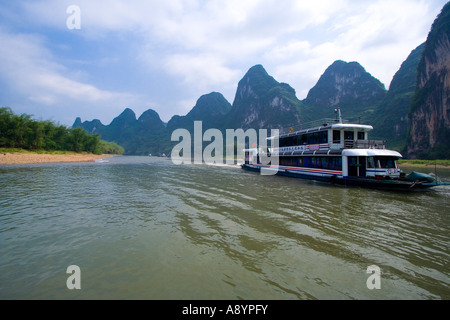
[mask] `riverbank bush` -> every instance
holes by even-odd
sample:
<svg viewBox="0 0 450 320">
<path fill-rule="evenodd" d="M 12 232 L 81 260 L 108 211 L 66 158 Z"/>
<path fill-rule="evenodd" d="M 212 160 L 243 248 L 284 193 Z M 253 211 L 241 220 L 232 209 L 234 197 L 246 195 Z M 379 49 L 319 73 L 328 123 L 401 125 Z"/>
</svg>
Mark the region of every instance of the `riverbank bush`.
<svg viewBox="0 0 450 320">
<path fill-rule="evenodd" d="M 53 151 L 60 150 L 64 151 L 85 152 L 96 154 L 124 154 L 123 148 L 114 143 L 102 141 L 99 134 L 89 134 L 84 128 L 71 128 L 48 121 L 40 121 L 32 119 L 31 115 L 24 114 L 18 115 L 14 114 L 10 108 L 0 108 L 0 148 L 15 148 L 35 151 L 42 150 Z"/>
<path fill-rule="evenodd" d="M 428 166 L 432 166 L 436 165 L 441 166 L 450 167 L 450 160 L 429 160 L 417 159 L 411 160 L 405 159 L 401 159 L 398 161 L 399 165 L 409 165 Z"/>
</svg>

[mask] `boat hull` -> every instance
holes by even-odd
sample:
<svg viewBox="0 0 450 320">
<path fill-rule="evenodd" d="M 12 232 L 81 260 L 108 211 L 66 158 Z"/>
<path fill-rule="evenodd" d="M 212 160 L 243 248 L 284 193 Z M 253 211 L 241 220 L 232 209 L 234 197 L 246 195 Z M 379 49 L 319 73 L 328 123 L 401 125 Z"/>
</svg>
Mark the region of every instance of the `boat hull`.
<svg viewBox="0 0 450 320">
<path fill-rule="evenodd" d="M 379 180 L 373 178 L 355 177 L 345 177 L 338 175 L 319 171 L 316 173 L 305 173 L 300 170 L 296 171 L 287 169 L 278 169 L 274 174 L 278 175 L 310 180 L 325 182 L 336 185 L 368 188 L 386 190 L 412 191 L 415 190 L 425 190 L 439 185 L 439 184 L 422 181 L 387 180 L 389 179 Z M 263 166 L 243 164 L 242 167 L 244 170 L 256 172 L 260 173 Z"/>
</svg>

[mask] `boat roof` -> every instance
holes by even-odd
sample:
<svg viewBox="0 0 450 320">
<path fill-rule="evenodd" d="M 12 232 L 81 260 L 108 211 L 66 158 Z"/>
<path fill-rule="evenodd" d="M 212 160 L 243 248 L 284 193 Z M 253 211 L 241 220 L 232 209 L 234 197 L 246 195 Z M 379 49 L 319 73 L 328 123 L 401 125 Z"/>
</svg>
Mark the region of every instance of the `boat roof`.
<svg viewBox="0 0 450 320">
<path fill-rule="evenodd" d="M 293 132 L 289 133 L 279 134 L 278 136 L 279 138 L 295 136 L 307 133 L 311 133 L 323 131 L 331 129 L 345 130 L 346 129 L 356 129 L 359 131 L 369 132 L 369 131 L 373 130 L 373 126 L 369 125 L 354 124 L 346 123 L 337 123 L 335 124 L 325 124 L 321 126 L 315 127 L 313 127 L 306 129 L 296 131 L 292 130 Z M 277 136 L 273 136 L 268 138 L 268 140 L 273 140 Z"/>
<path fill-rule="evenodd" d="M 346 149 L 342 151 L 342 155 L 345 156 L 362 156 L 366 157 L 383 156 L 389 156 L 401 158 L 404 157 L 398 152 L 393 150 L 383 149 Z"/>
<path fill-rule="evenodd" d="M 334 129 L 351 129 L 349 128 L 357 129 L 361 131 L 368 131 L 366 132 L 373 130 L 373 126 L 369 125 L 353 124 L 344 124 L 338 123 L 340 124 L 334 124 L 330 126 Z"/>
</svg>

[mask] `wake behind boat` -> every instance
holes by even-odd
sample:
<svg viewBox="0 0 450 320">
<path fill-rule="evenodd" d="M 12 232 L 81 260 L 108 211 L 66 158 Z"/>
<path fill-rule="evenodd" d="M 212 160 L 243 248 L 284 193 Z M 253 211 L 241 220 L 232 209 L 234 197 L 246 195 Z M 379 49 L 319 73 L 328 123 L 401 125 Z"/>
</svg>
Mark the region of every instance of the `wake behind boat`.
<svg viewBox="0 0 450 320">
<path fill-rule="evenodd" d="M 397 162 L 402 156 L 399 152 L 387 149 L 385 141 L 379 140 L 369 140 L 368 134 L 374 128 L 369 125 L 343 123 L 340 109 L 336 109 L 337 119 L 327 119 L 321 120 L 308 128 L 290 128 L 288 132 L 281 132 L 278 136 L 269 138 L 268 142 L 278 139 L 278 147 L 245 149 L 245 161 L 241 168 L 252 171 L 275 170 L 275 174 L 313 180 L 324 181 L 339 185 L 367 187 L 371 188 L 395 190 L 409 190 L 426 189 L 441 185 L 450 185 L 440 181 L 435 177 L 421 173 L 414 172 L 406 176 L 399 168 Z M 277 156 L 277 166 L 273 166 L 270 160 Z"/>
</svg>

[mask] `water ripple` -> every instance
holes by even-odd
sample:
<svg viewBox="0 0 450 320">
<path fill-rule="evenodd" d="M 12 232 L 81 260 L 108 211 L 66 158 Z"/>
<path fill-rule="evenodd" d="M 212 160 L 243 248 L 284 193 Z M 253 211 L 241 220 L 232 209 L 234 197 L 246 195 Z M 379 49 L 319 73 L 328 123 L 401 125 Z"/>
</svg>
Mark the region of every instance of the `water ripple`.
<svg viewBox="0 0 450 320">
<path fill-rule="evenodd" d="M 64 267 L 74 263 L 83 264 L 85 289 L 78 298 L 220 299 L 450 299 L 448 190 L 442 189 L 429 193 L 400 194 L 354 188 L 334 187 L 319 183 L 279 177 L 263 176 L 242 171 L 238 168 L 195 165 L 175 166 L 168 160 L 145 157 L 112 158 L 108 163 L 26 166 L 2 169 L 0 183 L 0 298 L 66 298 Z M 382 269 L 383 289 L 379 293 L 366 289 L 367 267 L 374 264 Z"/>
</svg>

